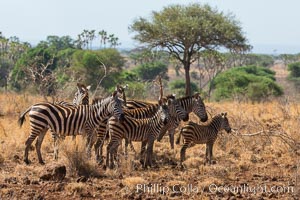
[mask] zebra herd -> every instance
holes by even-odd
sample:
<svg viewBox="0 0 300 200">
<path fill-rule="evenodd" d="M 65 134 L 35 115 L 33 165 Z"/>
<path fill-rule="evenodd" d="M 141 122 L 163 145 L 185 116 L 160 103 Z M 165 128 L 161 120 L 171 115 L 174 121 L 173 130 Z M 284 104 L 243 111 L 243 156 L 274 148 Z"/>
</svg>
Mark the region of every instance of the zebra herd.
<svg viewBox="0 0 300 200">
<path fill-rule="evenodd" d="M 37 137 L 36 148 L 39 163 L 44 164 L 41 153 L 41 147 L 45 134 L 49 128 L 54 142 L 54 159 L 58 159 L 58 145 L 60 140 L 67 136 L 75 136 L 81 133 L 86 139 L 86 150 L 89 158 L 91 155 L 91 149 L 94 142 L 96 160 L 100 165 L 103 161 L 102 151 L 105 138 L 110 138 L 106 150 L 106 166 L 110 168 L 114 168 L 116 159 L 118 154 L 118 148 L 124 138 L 125 142 L 125 153 L 127 156 L 127 146 L 130 145 L 131 149 L 134 150 L 132 142 L 141 142 L 140 161 L 144 168 L 153 167 L 153 148 L 155 140 L 160 141 L 164 135 L 168 132 L 171 148 L 174 149 L 174 137 L 175 129 L 179 126 L 181 121 L 189 121 L 189 113 L 193 112 L 202 122 L 206 122 L 208 118 L 204 102 L 198 93 L 177 99 L 174 95 L 169 95 L 165 97 L 160 96 L 157 104 L 134 100 L 126 100 L 125 90 L 122 86 L 117 86 L 114 92 L 109 96 L 105 98 L 95 98 L 90 105 L 88 92 L 90 88 L 82 84 L 77 84 L 77 90 L 72 104 L 66 102 L 46 103 L 38 103 L 31 106 L 21 114 L 18 122 L 21 127 L 24 122 L 26 113 L 29 113 L 30 125 L 30 134 L 25 143 L 24 163 L 29 164 L 28 153 L 32 143 Z M 185 157 L 185 152 L 187 148 L 197 144 L 206 144 L 206 161 L 211 165 L 212 151 L 213 145 L 220 130 L 224 129 L 229 133 L 231 129 L 225 112 L 213 117 L 207 125 L 200 125 L 191 121 L 184 125 L 176 142 L 178 144 L 182 135 L 184 142 L 180 154 L 180 161 L 181 167 Z M 96 137 L 96 142 L 92 139 Z"/>
</svg>

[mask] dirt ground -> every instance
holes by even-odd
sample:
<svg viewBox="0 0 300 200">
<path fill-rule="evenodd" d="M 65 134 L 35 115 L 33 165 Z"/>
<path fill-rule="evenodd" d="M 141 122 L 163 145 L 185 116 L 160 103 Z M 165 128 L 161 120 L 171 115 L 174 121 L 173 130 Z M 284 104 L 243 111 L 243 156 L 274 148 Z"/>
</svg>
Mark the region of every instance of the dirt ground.
<svg viewBox="0 0 300 200">
<path fill-rule="evenodd" d="M 221 112 L 227 112 L 230 124 L 234 131 L 231 135 L 222 131 L 219 135 L 213 150 L 215 160 L 211 166 L 204 163 L 205 145 L 196 145 L 187 150 L 184 170 L 178 167 L 181 145 L 175 145 L 175 151 L 171 151 L 167 136 L 160 142 L 155 142 L 154 150 L 157 167 L 149 169 L 142 168 L 134 153 L 130 151 L 127 160 L 123 154 L 124 148 L 119 149 L 119 160 L 117 168 L 113 170 L 105 170 L 102 165 L 97 165 L 93 156 L 90 160 L 86 158 L 83 143 L 83 139 L 80 135 L 74 140 L 67 138 L 60 146 L 60 152 L 58 161 L 53 161 L 53 142 L 48 132 L 42 147 L 42 154 L 46 165 L 39 165 L 34 147 L 28 156 L 32 162 L 27 166 L 23 161 L 24 145 L 30 129 L 28 119 L 21 129 L 17 124 L 19 114 L 35 102 L 42 101 L 41 97 L 4 93 L 0 96 L 1 101 L 0 112 L 0 199 L 231 199 L 300 199 L 300 122 L 300 103 L 285 97 L 267 102 L 257 103 L 233 102 L 210 103 L 206 102 L 207 110 L 210 117 Z M 135 150 L 139 151 L 140 143 L 134 143 Z M 191 114 L 191 120 L 198 122 L 196 118 Z M 283 66 L 276 66 L 277 70 L 281 70 Z M 283 81 L 282 74 L 277 76 Z M 177 129 L 175 139 L 177 138 L 179 129 Z M 59 175 L 53 175 L 55 171 Z M 104 146 L 104 156 L 106 151 Z"/>
</svg>

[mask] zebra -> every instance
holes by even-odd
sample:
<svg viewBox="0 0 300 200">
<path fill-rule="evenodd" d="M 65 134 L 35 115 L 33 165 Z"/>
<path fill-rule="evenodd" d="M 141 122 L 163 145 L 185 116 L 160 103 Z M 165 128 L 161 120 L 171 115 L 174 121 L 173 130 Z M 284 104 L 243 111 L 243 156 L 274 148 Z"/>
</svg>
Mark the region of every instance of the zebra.
<svg viewBox="0 0 300 200">
<path fill-rule="evenodd" d="M 154 116 L 150 117 L 151 118 L 138 119 L 125 115 L 123 123 L 118 123 L 114 117 L 110 118 L 108 122 L 110 140 L 108 146 L 107 144 L 107 149 L 106 166 L 112 169 L 114 166 L 114 157 L 116 156 L 118 147 L 120 145 L 123 138 L 126 138 L 130 141 L 142 141 L 142 145 L 141 156 L 144 156 L 145 152 L 145 148 L 147 144 L 147 152 L 146 159 L 143 166 L 145 167 L 150 166 L 151 168 L 152 163 L 153 145 L 155 140 L 159 133 L 161 128 L 167 123 L 169 116 L 169 110 L 165 99 L 163 99 L 158 101 L 158 108 Z"/>
<path fill-rule="evenodd" d="M 84 105 L 88 105 L 89 103 L 89 91 L 91 86 L 85 86 L 84 84 L 78 83 L 77 84 L 77 90 L 75 93 L 73 101 L 73 104 L 68 103 L 63 101 L 57 103 L 59 104 L 67 106 L 73 106 Z M 59 143 L 59 139 L 64 139 L 64 135 L 63 134 L 60 138 L 58 137 L 59 135 L 52 132 L 51 134 L 54 142 L 54 160 L 57 160 L 58 158 L 58 153 L 59 147 L 58 149 Z M 76 135 L 73 135 L 73 140 L 75 139 Z"/>
<path fill-rule="evenodd" d="M 152 117 L 157 111 L 159 107 L 159 104 L 149 104 L 149 106 L 135 109 L 123 109 L 125 117 L 129 116 L 133 118 L 140 119 Z M 166 101 L 169 101 L 168 107 L 169 109 L 170 115 L 174 116 L 175 115 L 179 117 L 177 118 L 184 120 L 184 121 L 188 121 L 189 117 L 187 113 L 178 103 L 175 99 L 175 96 L 171 95 L 166 96 Z M 104 125 L 99 128 L 98 135 L 97 143 L 95 145 L 95 152 L 97 156 L 99 163 L 101 163 L 103 141 L 105 137 L 106 133 L 106 122 Z M 127 149 L 128 143 L 129 143 L 132 150 L 135 151 L 132 144 L 125 138 L 125 155 L 127 155 Z M 96 149 L 100 149 L 99 151 Z"/>
<path fill-rule="evenodd" d="M 189 96 L 176 99 L 176 100 L 187 113 L 189 113 L 193 112 L 202 122 L 207 122 L 208 118 L 206 110 L 205 105 L 199 93 L 195 93 L 193 96 Z M 162 129 L 157 139 L 159 142 L 168 130 L 169 134 L 169 138 L 171 149 L 174 149 L 174 138 L 175 130 L 179 125 L 181 120 L 177 117 L 173 115 L 171 115 L 167 125 L 162 128 Z M 128 100 L 126 101 L 126 105 L 125 107 L 129 109 L 140 108 L 151 105 L 151 103 L 141 101 L 133 100 Z"/>
<path fill-rule="evenodd" d="M 180 154 L 180 165 L 183 166 L 182 163 L 185 159 L 185 153 L 187 148 L 195 145 L 196 144 L 206 144 L 206 151 L 205 162 L 207 162 L 211 165 L 212 157 L 213 145 L 217 137 L 218 132 L 222 130 L 223 129 L 225 129 L 227 133 L 231 133 L 231 128 L 227 117 L 227 113 L 222 113 L 213 117 L 210 122 L 206 125 L 200 125 L 191 121 L 181 129 L 180 133 L 177 139 L 176 144 L 179 144 L 181 136 L 182 135 L 184 139 L 184 143 L 181 149 Z"/>
<path fill-rule="evenodd" d="M 28 153 L 30 146 L 37 136 L 38 138 L 36 144 L 36 150 L 38 158 L 40 164 L 44 164 L 41 153 L 40 151 L 43 139 L 48 129 L 50 129 L 52 133 L 60 135 L 74 135 L 78 133 L 80 134 L 84 133 L 87 139 L 87 153 L 90 158 L 91 142 L 94 130 L 98 125 L 100 121 L 113 115 L 121 122 L 124 120 L 124 116 L 122 106 L 122 101 L 118 97 L 117 91 L 114 91 L 111 96 L 103 99 L 98 98 L 94 99 L 91 105 L 68 106 L 50 103 L 37 103 L 32 106 L 23 113 L 21 115 L 18 121 L 21 127 L 24 122 L 26 113 L 29 112 L 30 124 L 31 129 L 30 134 L 25 143 L 24 163 L 29 164 Z"/>
</svg>

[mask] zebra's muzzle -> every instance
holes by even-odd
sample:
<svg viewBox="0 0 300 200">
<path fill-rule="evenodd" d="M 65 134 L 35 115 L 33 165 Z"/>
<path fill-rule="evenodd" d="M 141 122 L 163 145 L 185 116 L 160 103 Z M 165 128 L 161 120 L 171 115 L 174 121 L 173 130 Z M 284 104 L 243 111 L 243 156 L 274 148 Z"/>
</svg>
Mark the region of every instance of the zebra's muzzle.
<svg viewBox="0 0 300 200">
<path fill-rule="evenodd" d="M 120 114 L 119 118 L 118 119 L 119 122 L 122 123 L 124 122 L 124 118 L 125 118 L 124 114 Z"/>
<path fill-rule="evenodd" d="M 205 117 L 200 119 L 201 121 L 202 122 L 206 122 L 208 120 L 208 116 L 206 115 Z"/>
<path fill-rule="evenodd" d="M 185 118 L 182 120 L 185 122 L 189 120 L 189 115 L 187 114 Z"/>
<path fill-rule="evenodd" d="M 165 126 L 168 122 L 168 119 L 166 117 L 163 121 L 163 123 Z"/>
</svg>

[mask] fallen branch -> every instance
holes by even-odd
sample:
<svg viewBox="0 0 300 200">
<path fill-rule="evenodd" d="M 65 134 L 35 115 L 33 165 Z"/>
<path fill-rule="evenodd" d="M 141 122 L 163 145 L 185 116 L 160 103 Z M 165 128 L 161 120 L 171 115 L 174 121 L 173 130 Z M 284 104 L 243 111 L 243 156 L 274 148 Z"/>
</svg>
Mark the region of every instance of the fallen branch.
<svg viewBox="0 0 300 200">
<path fill-rule="evenodd" d="M 297 151 L 299 147 L 297 146 L 299 146 L 295 140 L 291 137 L 285 133 L 270 131 L 272 130 L 262 130 L 254 133 L 244 134 L 240 134 L 237 129 L 232 129 L 232 132 L 235 133 L 234 136 L 250 136 L 248 137 L 257 136 L 262 136 L 267 137 L 271 140 L 270 138 L 273 137 L 277 137 L 283 141 L 283 143 L 288 145 L 293 151 Z"/>
</svg>

